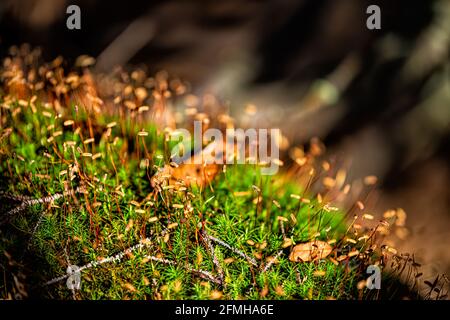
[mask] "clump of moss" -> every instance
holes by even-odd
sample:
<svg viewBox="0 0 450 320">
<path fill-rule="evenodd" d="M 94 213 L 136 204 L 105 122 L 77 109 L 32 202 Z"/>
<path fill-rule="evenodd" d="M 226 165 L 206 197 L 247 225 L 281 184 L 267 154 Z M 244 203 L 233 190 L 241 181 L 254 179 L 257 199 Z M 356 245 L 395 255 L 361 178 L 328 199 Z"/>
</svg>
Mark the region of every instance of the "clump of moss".
<svg viewBox="0 0 450 320">
<path fill-rule="evenodd" d="M 377 297 L 364 286 L 367 266 L 373 264 L 383 267 L 387 258 L 397 253 L 377 243 L 377 233 L 389 223 L 380 222 L 377 228 L 355 227 L 357 219 L 368 219 L 361 213 L 349 222 L 347 213 L 332 206 L 331 199 L 349 191 L 326 172 L 319 173 L 316 159 L 321 153 L 320 143 L 313 142 L 307 152 L 297 148 L 291 150 L 292 163 L 275 176 L 262 176 L 256 165 L 214 166 L 207 177 L 202 164 L 194 170 L 187 165 L 174 166 L 170 161 L 168 134 L 181 125 L 188 127 L 191 119 L 208 119 L 208 114 L 199 111 L 210 108 L 188 92 L 186 85 L 178 79 L 170 79 L 164 72 L 149 78 L 141 69 L 128 73 L 118 69 L 108 76 L 92 74 L 89 69 L 92 60 L 85 57 L 67 75 L 64 61 L 60 57 L 49 63 L 41 63 L 38 53 L 15 47 L 1 68 L 0 173 L 2 203 L 0 252 L 4 252 L 0 259 L 5 275 L 0 281 L 3 298 L 40 297 L 67 299 L 357 299 Z M 290 254 L 295 244 L 325 241 L 333 250 L 328 256 L 306 261 L 291 261 Z M 68 290 L 66 269 L 71 265 L 81 267 L 81 286 L 79 290 Z M 217 125 L 225 127 L 231 122 L 229 115 L 221 114 Z M 317 183 L 325 176 L 325 188 Z"/>
</svg>

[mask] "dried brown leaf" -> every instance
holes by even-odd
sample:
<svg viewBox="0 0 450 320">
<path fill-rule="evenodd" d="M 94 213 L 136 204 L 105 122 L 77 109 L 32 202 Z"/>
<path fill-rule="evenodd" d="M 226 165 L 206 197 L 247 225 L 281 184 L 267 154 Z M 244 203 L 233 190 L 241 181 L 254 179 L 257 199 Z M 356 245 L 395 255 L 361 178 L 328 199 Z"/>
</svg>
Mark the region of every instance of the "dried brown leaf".
<svg viewBox="0 0 450 320">
<path fill-rule="evenodd" d="M 294 262 L 307 262 L 322 259 L 328 256 L 332 251 L 332 247 L 328 243 L 321 241 L 318 240 L 314 241 L 297 245 L 292 249 L 289 259 Z"/>
</svg>

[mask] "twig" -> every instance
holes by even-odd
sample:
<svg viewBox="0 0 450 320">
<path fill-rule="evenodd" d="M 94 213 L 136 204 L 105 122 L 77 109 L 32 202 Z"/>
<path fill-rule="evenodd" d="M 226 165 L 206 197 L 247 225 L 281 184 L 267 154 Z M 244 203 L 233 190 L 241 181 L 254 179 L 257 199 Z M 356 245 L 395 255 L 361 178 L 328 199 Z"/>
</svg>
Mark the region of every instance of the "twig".
<svg viewBox="0 0 450 320">
<path fill-rule="evenodd" d="M 227 248 L 233 252 L 244 258 L 249 261 L 252 265 L 257 266 L 258 266 L 258 264 L 255 259 L 252 258 L 247 255 L 241 251 L 235 248 L 230 246 L 230 245 L 223 241 L 210 235 L 205 232 L 203 232 L 205 238 L 208 238 L 213 241 Z"/>
<path fill-rule="evenodd" d="M 36 199 L 29 199 L 23 200 L 21 204 L 18 206 L 5 213 L 0 219 L 0 225 L 4 224 L 5 223 L 10 220 L 10 218 L 24 210 L 29 207 L 38 204 L 40 204 L 52 202 L 64 196 L 62 195 L 64 194 L 58 193 L 57 194 L 40 198 Z"/>
<path fill-rule="evenodd" d="M 21 201 L 21 203 L 16 207 L 7 212 L 0 217 L 0 226 L 10 220 L 10 218 L 24 210 L 29 207 L 34 205 L 39 204 L 49 203 L 57 200 L 65 196 L 71 195 L 75 192 L 80 192 L 82 188 L 78 187 L 74 190 L 67 191 L 63 193 L 57 193 L 53 195 L 43 197 L 35 199 L 28 196 L 19 196 L 7 195 L 0 193 L 4 196 L 17 201 Z"/>
<path fill-rule="evenodd" d="M 0 226 L 4 224 L 9 221 L 10 218 L 15 215 L 26 209 L 28 206 L 23 203 L 22 204 L 12 209 L 0 217 Z"/>
<path fill-rule="evenodd" d="M 22 201 L 33 199 L 31 196 L 19 195 L 13 195 L 9 193 L 2 191 L 0 191 L 0 195 L 1 197 L 9 199 L 15 201 L 19 201 L 24 202 Z"/>
<path fill-rule="evenodd" d="M 215 254 L 214 246 L 212 244 L 208 236 L 207 237 L 206 232 L 204 232 L 204 236 L 205 234 L 206 236 L 203 237 L 206 244 L 210 252 L 213 259 L 213 262 L 216 267 L 219 274 L 219 278 L 222 283 L 223 283 L 224 275 L 222 267 L 221 267 L 216 255 Z"/>
<path fill-rule="evenodd" d="M 80 267 L 76 272 L 80 272 L 111 262 L 117 262 L 121 260 L 125 255 L 143 247 L 148 247 L 150 244 L 150 238 L 145 238 L 147 239 L 142 240 L 137 244 L 124 250 L 116 255 L 105 258 L 99 261 L 92 261 L 87 264 Z M 189 272 L 196 274 L 201 277 L 219 285 L 221 285 L 222 281 L 216 278 L 211 274 L 207 271 L 195 269 L 188 265 L 184 267 L 186 267 Z M 174 261 L 169 260 L 149 255 L 143 257 L 156 262 L 163 263 L 169 265 L 180 265 Z M 47 286 L 64 280 L 68 278 L 71 274 L 66 274 L 52 279 L 43 284 L 43 286 Z"/>
<path fill-rule="evenodd" d="M 100 265 L 111 262 L 117 262 L 121 260 L 126 255 L 132 252 L 145 246 L 149 246 L 150 242 L 150 238 L 145 238 L 147 239 L 142 240 L 137 244 L 124 250 L 113 256 L 108 257 L 103 259 L 99 261 L 92 261 L 85 265 L 81 266 L 77 271 L 80 272 L 92 268 L 94 268 Z M 48 281 L 42 286 L 50 285 L 61 281 L 69 277 L 71 274 L 66 274 Z"/>
<path fill-rule="evenodd" d="M 266 264 L 262 272 L 264 273 L 274 264 L 276 260 L 283 252 L 281 249 L 274 258 Z"/>
<path fill-rule="evenodd" d="M 190 272 L 196 274 L 200 277 L 210 281 L 216 284 L 221 285 L 222 283 L 221 279 L 219 279 L 215 277 L 210 273 L 206 271 L 193 268 L 189 265 L 186 266 L 186 269 Z M 152 256 L 150 255 L 143 257 L 153 261 L 158 262 L 165 264 L 172 265 L 180 265 L 174 261 L 169 260 Z"/>
</svg>

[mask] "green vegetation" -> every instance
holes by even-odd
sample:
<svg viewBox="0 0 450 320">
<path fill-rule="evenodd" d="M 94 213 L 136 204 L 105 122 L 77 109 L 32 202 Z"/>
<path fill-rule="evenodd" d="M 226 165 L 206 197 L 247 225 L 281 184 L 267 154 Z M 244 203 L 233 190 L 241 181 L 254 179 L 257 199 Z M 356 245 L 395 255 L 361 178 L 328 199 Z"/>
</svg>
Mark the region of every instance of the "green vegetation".
<svg viewBox="0 0 450 320">
<path fill-rule="evenodd" d="M 187 165 L 171 165 L 169 157 L 168 131 L 159 129 L 160 123 L 138 115 L 149 110 L 139 99 L 143 94 L 124 85 L 118 109 L 112 108 L 95 97 L 89 96 L 84 106 L 71 93 L 89 91 L 89 84 L 82 82 L 75 86 L 64 77 L 52 77 L 62 71 L 54 61 L 42 75 L 45 83 L 36 90 L 38 82 L 24 89 L 23 83 L 8 72 L 14 69 L 12 59 L 2 72 L 3 90 L 0 94 L 1 113 L 0 124 L 0 174 L 2 205 L 0 217 L 0 261 L 3 274 L 0 281 L 0 297 L 42 297 L 64 299 L 352 299 L 365 298 L 368 290 L 364 288 L 367 265 L 380 263 L 373 229 L 354 230 L 348 224 L 344 213 L 332 207 L 319 195 L 286 171 L 274 176 L 261 176 L 255 165 L 213 166 L 210 179 L 205 178 L 206 167 L 201 165 L 192 171 Z M 288 258 L 294 245 L 316 240 L 327 242 L 332 246 L 331 254 L 316 259 L 295 262 Z M 81 267 L 81 289 L 72 291 L 66 285 L 66 277 L 54 282 L 50 280 L 65 275 L 69 264 Z M 161 100 L 164 85 L 150 84 L 153 88 L 152 105 Z M 42 92 L 54 92 L 60 83 L 65 89 L 50 102 L 43 97 Z M 308 163 L 314 163 L 313 150 L 306 157 Z M 312 181 L 315 172 L 306 170 L 306 175 Z M 134 106 L 124 100 L 134 97 Z"/>
</svg>

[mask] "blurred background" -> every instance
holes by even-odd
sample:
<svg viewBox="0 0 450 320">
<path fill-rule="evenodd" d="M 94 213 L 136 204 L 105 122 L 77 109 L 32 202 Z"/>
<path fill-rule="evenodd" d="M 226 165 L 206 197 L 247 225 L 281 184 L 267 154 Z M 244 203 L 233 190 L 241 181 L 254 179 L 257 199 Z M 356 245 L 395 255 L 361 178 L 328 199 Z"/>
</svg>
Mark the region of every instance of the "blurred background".
<svg viewBox="0 0 450 320">
<path fill-rule="evenodd" d="M 409 235 L 397 244 L 400 251 L 414 252 L 417 259 L 427 266 L 426 274 L 450 273 L 450 0 L 311 0 L 143 1 L 110 2 L 97 0 L 81 1 L 49 0 L 1 0 L 0 5 L 0 56 L 5 56 L 10 46 L 25 43 L 40 47 L 47 61 L 61 54 L 72 63 L 78 55 L 87 54 L 97 59 L 96 71 L 110 71 L 115 65 L 140 66 L 150 74 L 163 69 L 189 82 L 195 94 L 213 93 L 228 104 L 234 116 L 239 117 L 250 104 L 259 107 L 253 121 L 257 126 L 281 128 L 291 144 L 304 144 L 316 135 L 323 140 L 329 151 L 348 172 L 348 180 L 356 180 L 372 174 L 378 176 L 379 190 L 370 195 L 373 210 L 379 214 L 391 207 L 403 207 L 408 215 Z M 66 25 L 66 7 L 75 3 L 81 7 L 81 30 L 67 30 Z M 366 25 L 366 7 L 375 3 L 381 7 L 381 30 L 367 30 Z"/>
</svg>

